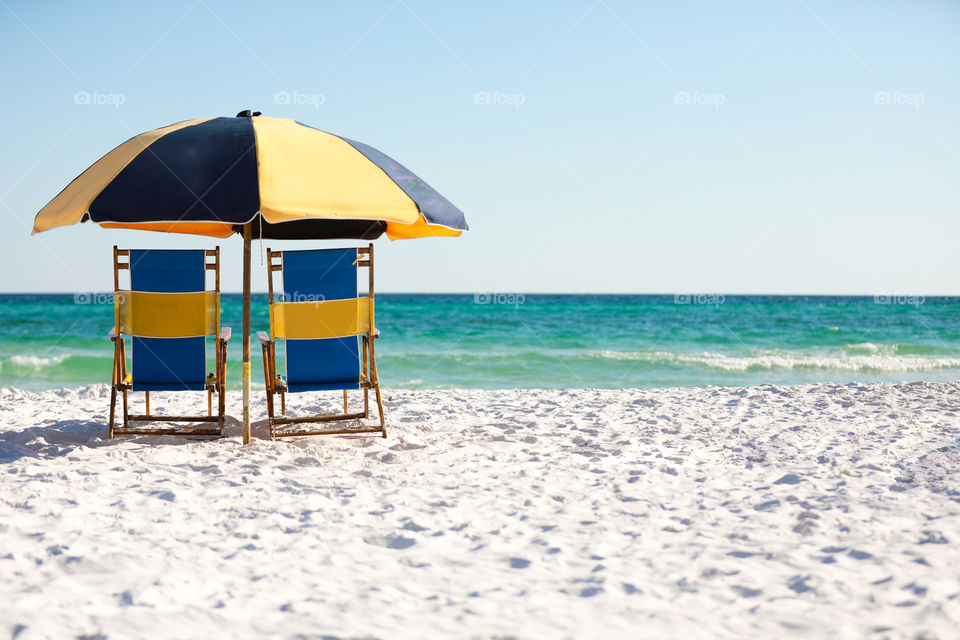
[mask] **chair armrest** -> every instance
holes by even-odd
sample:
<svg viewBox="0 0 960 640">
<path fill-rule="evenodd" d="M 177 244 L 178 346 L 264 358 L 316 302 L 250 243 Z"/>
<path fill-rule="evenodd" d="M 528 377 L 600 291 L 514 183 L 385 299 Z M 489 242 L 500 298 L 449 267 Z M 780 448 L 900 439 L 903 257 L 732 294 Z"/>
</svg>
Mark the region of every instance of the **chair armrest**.
<svg viewBox="0 0 960 640">
<path fill-rule="evenodd" d="M 373 338 L 379 338 L 380 336 L 380 330 L 376 328 L 375 328 L 372 333 Z"/>
<path fill-rule="evenodd" d="M 219 337 L 221 341 L 225 342 L 229 341 L 232 335 L 232 331 L 231 327 L 221 327 L 221 331 Z"/>
<path fill-rule="evenodd" d="M 271 340 L 268 332 L 264 331 L 257 331 L 257 337 L 261 343 L 265 345 L 270 344 Z"/>
<path fill-rule="evenodd" d="M 115 341 L 117 336 L 116 335 L 116 327 L 114 327 L 110 329 L 110 330 L 108 337 L 111 341 Z"/>
</svg>

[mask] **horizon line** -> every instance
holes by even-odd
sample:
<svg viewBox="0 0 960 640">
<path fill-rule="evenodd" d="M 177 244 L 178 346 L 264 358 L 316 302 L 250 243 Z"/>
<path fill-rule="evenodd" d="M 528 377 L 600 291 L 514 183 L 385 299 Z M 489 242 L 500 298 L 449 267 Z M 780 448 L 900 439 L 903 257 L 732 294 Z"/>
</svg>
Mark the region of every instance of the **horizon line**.
<svg viewBox="0 0 960 640">
<path fill-rule="evenodd" d="M 649 292 L 564 292 L 536 291 L 498 291 L 493 289 L 477 291 L 375 291 L 376 294 L 391 295 L 450 295 L 543 296 L 674 296 L 682 295 L 693 296 L 786 297 L 908 297 L 943 298 L 960 297 L 960 293 L 947 294 L 939 293 L 932 294 L 915 292 L 907 294 L 894 292 L 844 293 L 752 293 L 697 290 L 685 291 Z M 81 291 L 0 291 L 0 295 L 75 295 L 79 293 L 112 294 L 112 290 L 95 291 L 90 289 Z M 221 290 L 220 294 L 242 295 L 242 290 Z M 252 295 L 269 293 L 264 291 L 251 291 Z"/>
</svg>

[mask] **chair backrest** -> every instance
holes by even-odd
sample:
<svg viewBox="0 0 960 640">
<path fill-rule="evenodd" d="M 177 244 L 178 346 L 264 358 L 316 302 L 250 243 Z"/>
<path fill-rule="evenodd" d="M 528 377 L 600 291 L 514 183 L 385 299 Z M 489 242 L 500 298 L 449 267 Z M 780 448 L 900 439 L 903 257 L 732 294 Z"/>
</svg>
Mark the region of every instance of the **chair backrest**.
<svg viewBox="0 0 960 640">
<path fill-rule="evenodd" d="M 212 250 L 119 250 L 114 248 L 115 316 L 117 335 L 131 335 L 133 390 L 203 390 L 206 380 L 206 336 L 219 334 L 219 248 Z M 130 290 L 119 289 L 119 272 L 122 268 L 130 271 Z M 215 287 L 211 291 L 206 288 L 206 270 L 215 271 Z"/>
<path fill-rule="evenodd" d="M 361 384 L 362 360 L 360 336 L 371 332 L 373 327 L 373 297 L 372 278 L 368 295 L 358 295 L 358 271 L 360 266 L 371 267 L 372 257 L 370 248 L 348 248 L 273 252 L 268 250 L 271 264 L 270 279 L 270 308 L 271 334 L 273 338 L 285 340 L 286 351 L 285 368 L 287 387 L 291 392 L 336 389 L 357 389 Z M 281 272 L 283 301 L 274 301 L 272 274 L 278 267 Z"/>
</svg>

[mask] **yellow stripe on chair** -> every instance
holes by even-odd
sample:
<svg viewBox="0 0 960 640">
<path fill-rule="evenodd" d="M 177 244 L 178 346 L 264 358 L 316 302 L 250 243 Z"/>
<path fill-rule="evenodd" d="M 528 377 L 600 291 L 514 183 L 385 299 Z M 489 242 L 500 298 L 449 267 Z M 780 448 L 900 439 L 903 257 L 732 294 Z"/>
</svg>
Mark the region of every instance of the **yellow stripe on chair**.
<svg viewBox="0 0 960 640">
<path fill-rule="evenodd" d="M 131 336 L 169 338 L 211 335 L 217 332 L 217 311 L 219 307 L 219 294 L 214 291 L 179 293 L 144 292 L 138 291 L 117 291 L 115 295 L 115 305 L 117 309 L 121 333 Z"/>
<path fill-rule="evenodd" d="M 296 302 L 276 303 L 272 304 L 271 332 L 274 339 L 317 339 L 352 336 L 369 332 L 371 325 L 369 298 L 361 297 L 341 300 L 330 300 L 319 302 Z"/>
</svg>

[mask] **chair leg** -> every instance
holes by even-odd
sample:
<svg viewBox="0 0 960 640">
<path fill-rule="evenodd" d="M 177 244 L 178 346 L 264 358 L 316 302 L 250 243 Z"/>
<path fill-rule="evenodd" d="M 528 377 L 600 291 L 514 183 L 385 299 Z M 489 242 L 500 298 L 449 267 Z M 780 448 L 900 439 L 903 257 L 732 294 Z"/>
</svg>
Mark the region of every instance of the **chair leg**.
<svg viewBox="0 0 960 640">
<path fill-rule="evenodd" d="M 114 430 L 115 410 L 117 390 L 114 384 L 111 389 L 111 395 L 108 426 L 108 439 L 114 439 Z"/>
<path fill-rule="evenodd" d="M 145 391 L 145 401 L 146 415 L 150 415 L 150 398 L 149 391 Z"/>
<path fill-rule="evenodd" d="M 373 344 L 371 341 L 370 358 L 370 371 L 372 375 L 372 380 L 375 391 L 378 408 L 381 429 L 383 438 L 387 437 L 385 422 L 385 417 L 383 408 L 382 399 L 376 362 L 373 349 Z"/>
<path fill-rule="evenodd" d="M 121 389 L 123 409 L 123 427 L 127 428 L 129 425 L 128 391 L 126 385 L 126 370 L 125 341 L 119 335 L 117 339 L 118 354 L 115 356 L 118 362 L 117 367 L 117 383 L 123 385 Z"/>
<path fill-rule="evenodd" d="M 375 391 L 379 414 L 381 430 L 382 430 L 382 437 L 386 439 L 387 435 L 385 425 L 385 419 L 380 388 L 377 382 L 375 386 Z"/>
<path fill-rule="evenodd" d="M 218 413 L 218 425 L 222 437 L 222 432 L 224 427 L 225 415 L 225 373 L 226 343 L 220 341 L 218 350 L 219 356 L 217 375 Z"/>
<path fill-rule="evenodd" d="M 268 387 L 266 391 L 268 421 L 268 425 L 271 436 L 273 438 L 274 426 L 274 392 Z"/>
<path fill-rule="evenodd" d="M 343 390 L 343 408 L 344 414 L 348 414 L 348 403 L 347 390 Z"/>
<path fill-rule="evenodd" d="M 274 389 L 271 383 L 273 363 L 272 356 L 272 352 L 268 345 L 264 344 L 262 350 L 265 381 L 265 389 L 268 419 L 268 425 L 271 436 L 273 438 L 274 427 L 273 423 L 274 417 Z"/>
<path fill-rule="evenodd" d="M 208 388 L 208 416 L 212 416 L 212 396 L 213 392 L 212 388 Z"/>
<path fill-rule="evenodd" d="M 114 439 L 114 421 L 115 423 L 117 386 L 121 379 L 120 376 L 121 371 L 119 362 L 120 354 L 120 345 L 116 340 L 122 340 L 122 336 L 114 340 L 114 356 L 112 378 L 111 394 L 109 415 L 108 428 L 108 439 Z"/>
<path fill-rule="evenodd" d="M 284 390 L 280 389 L 281 405 L 281 415 L 285 416 L 286 415 L 285 406 L 285 394 Z"/>
<path fill-rule="evenodd" d="M 221 346 L 222 350 L 221 355 L 221 365 L 219 391 L 220 396 L 219 398 L 220 404 L 219 408 L 220 426 L 222 432 L 225 420 L 226 390 L 226 365 L 227 347 L 226 342 L 223 342 Z"/>
<path fill-rule="evenodd" d="M 224 427 L 225 409 L 225 389 L 221 384 L 218 388 L 218 426 L 222 433 Z"/>
</svg>

